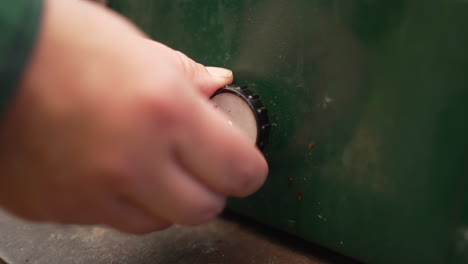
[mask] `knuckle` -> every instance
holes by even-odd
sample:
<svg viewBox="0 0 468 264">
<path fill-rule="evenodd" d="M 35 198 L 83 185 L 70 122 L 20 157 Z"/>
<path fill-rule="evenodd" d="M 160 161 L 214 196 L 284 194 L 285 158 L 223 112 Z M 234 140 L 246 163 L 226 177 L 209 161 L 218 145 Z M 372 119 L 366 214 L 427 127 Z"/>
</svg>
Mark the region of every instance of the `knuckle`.
<svg viewBox="0 0 468 264">
<path fill-rule="evenodd" d="M 113 208 L 109 207 L 106 212 L 108 225 L 127 233 L 143 234 L 162 230 L 171 226 L 172 224 L 164 219 L 146 210 L 130 200 L 127 200 L 123 195 L 117 198 L 116 203 Z"/>
<path fill-rule="evenodd" d="M 239 165 L 233 172 L 236 173 L 235 177 L 231 177 L 231 179 L 235 179 L 236 182 L 232 184 L 233 186 L 231 194 L 236 196 L 243 197 L 250 195 L 256 191 L 262 186 L 266 179 L 266 175 L 263 171 L 258 165 L 251 162 L 247 162 L 247 163 Z"/>
<path fill-rule="evenodd" d="M 203 224 L 210 221 L 219 215 L 223 210 L 225 206 L 225 200 L 224 198 L 220 200 L 215 202 L 207 202 L 196 205 L 191 206 L 186 210 L 187 212 L 186 216 L 182 218 L 178 223 L 191 226 Z"/>
<path fill-rule="evenodd" d="M 177 87 L 180 85 L 177 84 L 172 84 L 171 86 L 160 90 L 163 90 L 152 96 L 146 96 L 143 100 L 142 104 L 145 109 L 144 111 L 149 115 L 151 119 L 156 119 L 161 122 L 168 123 L 172 123 L 180 121 L 184 116 L 183 110 L 184 110 L 183 106 L 176 100 L 179 96 Z"/>
<path fill-rule="evenodd" d="M 183 53 L 179 51 L 176 51 L 177 64 L 178 64 L 184 75 L 186 77 L 189 79 L 192 79 L 195 75 L 195 71 L 197 64 L 196 62 L 195 62 Z"/>
<path fill-rule="evenodd" d="M 115 169 L 111 170 L 107 173 L 107 178 L 108 182 L 111 186 L 115 186 L 119 188 L 128 188 L 132 185 L 134 180 L 132 175 L 123 170 Z"/>
<path fill-rule="evenodd" d="M 108 162 L 104 162 L 95 169 L 98 177 L 94 178 L 101 179 L 104 181 L 104 185 L 110 187 L 114 187 L 118 189 L 128 188 L 133 185 L 136 178 L 132 169 L 131 165 L 125 165 L 126 162 L 120 161 L 110 161 Z"/>
</svg>

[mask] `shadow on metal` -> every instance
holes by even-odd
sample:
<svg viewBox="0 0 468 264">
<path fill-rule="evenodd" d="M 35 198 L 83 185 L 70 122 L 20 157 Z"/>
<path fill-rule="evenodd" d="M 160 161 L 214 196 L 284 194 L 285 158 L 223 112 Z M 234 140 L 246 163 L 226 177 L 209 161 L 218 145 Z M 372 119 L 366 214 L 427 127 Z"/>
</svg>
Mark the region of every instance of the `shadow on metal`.
<svg viewBox="0 0 468 264">
<path fill-rule="evenodd" d="M 292 251 L 296 252 L 301 255 L 314 257 L 323 261 L 326 263 L 353 264 L 363 264 L 363 263 L 323 247 L 310 242 L 277 229 L 270 227 L 251 219 L 233 212 L 232 210 L 226 209 L 223 213 L 221 217 L 226 220 L 240 225 L 247 231 L 254 233 L 266 240 L 279 245 L 283 247 L 288 248 Z"/>
</svg>

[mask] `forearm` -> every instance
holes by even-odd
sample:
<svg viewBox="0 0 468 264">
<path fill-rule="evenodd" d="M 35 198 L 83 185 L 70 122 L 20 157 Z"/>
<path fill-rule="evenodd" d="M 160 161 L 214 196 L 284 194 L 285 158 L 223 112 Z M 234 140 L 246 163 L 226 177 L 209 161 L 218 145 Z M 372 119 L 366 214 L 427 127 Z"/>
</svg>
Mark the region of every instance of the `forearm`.
<svg viewBox="0 0 468 264">
<path fill-rule="evenodd" d="M 43 4 L 41 0 L 15 0 L 13 1 L 1 1 L 0 4 L 0 93 L 0 117 L 2 117 L 15 93 L 15 90 L 20 80 L 24 69 L 33 51 L 37 34 L 39 30 Z"/>
</svg>

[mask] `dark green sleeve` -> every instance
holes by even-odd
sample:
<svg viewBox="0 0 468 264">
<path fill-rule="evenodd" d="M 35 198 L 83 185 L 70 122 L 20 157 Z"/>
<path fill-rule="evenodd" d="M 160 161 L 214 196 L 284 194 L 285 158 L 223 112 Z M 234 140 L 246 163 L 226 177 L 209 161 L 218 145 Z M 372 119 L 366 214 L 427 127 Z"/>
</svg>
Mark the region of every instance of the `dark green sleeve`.
<svg viewBox="0 0 468 264">
<path fill-rule="evenodd" d="M 39 27 L 42 10 L 42 0 L 1 0 L 0 3 L 0 118 L 2 117 L 7 108 L 8 104 L 14 95 L 16 87 L 33 49 Z"/>
</svg>

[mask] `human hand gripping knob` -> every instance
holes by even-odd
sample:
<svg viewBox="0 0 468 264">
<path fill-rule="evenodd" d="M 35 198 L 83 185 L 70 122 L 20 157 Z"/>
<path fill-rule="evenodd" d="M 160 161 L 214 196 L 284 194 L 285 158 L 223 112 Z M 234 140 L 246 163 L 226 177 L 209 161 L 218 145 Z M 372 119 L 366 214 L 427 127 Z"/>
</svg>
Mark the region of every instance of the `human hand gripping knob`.
<svg viewBox="0 0 468 264">
<path fill-rule="evenodd" d="M 226 69 L 204 67 L 184 55 L 148 38 L 125 19 L 97 5 L 83 1 L 66 0 L 45 0 L 45 11 L 36 48 L 10 108 L 0 126 L 0 204 L 18 216 L 34 220 L 76 224 L 105 224 L 126 232 L 149 232 L 163 229 L 173 224 L 194 225 L 203 223 L 215 217 L 224 208 L 226 196 L 244 197 L 255 192 L 265 181 L 268 168 L 264 157 L 243 132 L 229 124 L 224 116 L 210 105 L 208 98 L 215 90 L 232 82 L 232 73 Z"/>
</svg>

